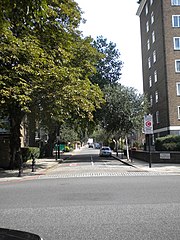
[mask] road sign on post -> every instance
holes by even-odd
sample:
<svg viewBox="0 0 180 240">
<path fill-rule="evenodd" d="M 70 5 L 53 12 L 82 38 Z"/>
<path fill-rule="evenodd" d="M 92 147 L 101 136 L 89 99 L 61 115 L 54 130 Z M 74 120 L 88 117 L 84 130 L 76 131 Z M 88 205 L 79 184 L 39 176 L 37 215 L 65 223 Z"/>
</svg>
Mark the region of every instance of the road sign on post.
<svg viewBox="0 0 180 240">
<path fill-rule="evenodd" d="M 149 152 L 149 168 L 151 168 L 151 161 L 152 163 L 151 154 L 151 137 L 153 133 L 153 119 L 151 114 L 147 115 L 145 115 L 144 118 L 144 133 L 148 136 Z"/>
<path fill-rule="evenodd" d="M 153 134 L 153 122 L 152 115 L 148 114 L 150 115 L 145 115 L 144 118 L 144 130 L 145 134 Z"/>
</svg>

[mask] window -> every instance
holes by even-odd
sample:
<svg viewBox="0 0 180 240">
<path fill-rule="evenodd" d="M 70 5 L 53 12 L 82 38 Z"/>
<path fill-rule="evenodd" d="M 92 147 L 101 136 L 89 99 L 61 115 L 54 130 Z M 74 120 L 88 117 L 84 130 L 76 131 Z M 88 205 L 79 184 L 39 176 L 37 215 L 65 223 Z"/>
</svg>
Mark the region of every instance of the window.
<svg viewBox="0 0 180 240">
<path fill-rule="evenodd" d="M 154 82 L 157 82 L 158 78 L 157 77 L 157 70 L 155 70 L 154 73 Z"/>
<path fill-rule="evenodd" d="M 174 50 L 180 50 L 180 37 L 175 37 L 173 38 L 174 42 Z"/>
<path fill-rule="evenodd" d="M 172 5 L 180 6 L 180 0 L 172 0 L 171 2 L 171 6 Z"/>
<path fill-rule="evenodd" d="M 146 25 L 146 32 L 149 32 L 149 22 L 147 20 Z"/>
<path fill-rule="evenodd" d="M 154 4 L 153 3 L 153 0 L 150 0 L 150 5 Z"/>
<path fill-rule="evenodd" d="M 156 60 L 156 51 L 153 51 L 153 61 L 155 64 Z"/>
<path fill-rule="evenodd" d="M 154 22 L 154 13 L 152 11 L 151 16 L 151 24 L 155 23 Z"/>
<path fill-rule="evenodd" d="M 148 38 L 147 43 L 147 50 L 151 49 L 150 48 L 150 40 Z"/>
<path fill-rule="evenodd" d="M 157 90 L 155 93 L 155 102 L 157 103 L 159 99 L 158 92 Z"/>
<path fill-rule="evenodd" d="M 180 82 L 179 82 L 177 83 L 176 84 L 177 96 L 180 96 Z"/>
<path fill-rule="evenodd" d="M 175 70 L 176 72 L 180 72 L 180 60 L 175 60 Z"/>
<path fill-rule="evenodd" d="M 154 105 L 153 104 L 153 99 L 151 94 L 150 96 L 150 106 Z"/>
<path fill-rule="evenodd" d="M 147 3 L 145 8 L 146 16 L 148 13 L 148 5 Z"/>
<path fill-rule="evenodd" d="M 149 76 L 149 87 L 152 87 L 152 78 L 153 77 Z"/>
<path fill-rule="evenodd" d="M 159 111 L 156 111 L 156 122 L 158 125 L 159 121 Z"/>
<path fill-rule="evenodd" d="M 180 106 L 178 106 L 178 118 L 180 121 Z"/>
<path fill-rule="evenodd" d="M 153 30 L 152 35 L 152 43 L 156 42 L 155 41 L 155 32 Z"/>
<path fill-rule="evenodd" d="M 148 61 L 148 67 L 151 68 L 151 58 L 149 56 Z"/>
<path fill-rule="evenodd" d="M 172 18 L 172 26 L 175 27 L 180 27 L 180 15 L 173 15 Z"/>
</svg>

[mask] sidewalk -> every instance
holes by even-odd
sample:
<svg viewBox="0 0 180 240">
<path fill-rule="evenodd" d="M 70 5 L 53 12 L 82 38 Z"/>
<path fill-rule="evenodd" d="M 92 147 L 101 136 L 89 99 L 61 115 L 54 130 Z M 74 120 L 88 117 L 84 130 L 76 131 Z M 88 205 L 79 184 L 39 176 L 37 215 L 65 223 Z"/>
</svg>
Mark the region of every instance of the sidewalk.
<svg viewBox="0 0 180 240">
<path fill-rule="evenodd" d="M 63 160 L 58 160 L 57 162 L 55 158 L 47 158 L 45 159 L 36 159 L 35 167 L 35 171 L 33 173 L 32 170 L 32 160 L 27 161 L 23 166 L 23 171 L 20 178 L 18 175 L 19 175 L 19 170 L 17 169 L 13 170 L 9 170 L 1 169 L 0 167 L 0 182 L 10 181 L 15 180 L 38 178 L 38 176 L 43 175 L 50 169 L 55 167 Z M 72 154 L 73 153 L 63 153 L 63 155 L 61 155 L 61 159 L 65 160 L 65 159 L 69 158 Z"/>
<path fill-rule="evenodd" d="M 129 161 L 125 158 L 121 158 L 118 156 L 117 158 L 114 154 L 114 158 L 118 159 L 119 160 L 123 163 L 127 165 L 131 166 L 139 170 L 144 171 L 162 172 L 167 172 L 176 173 L 180 174 L 180 164 L 176 164 L 160 163 L 151 163 L 151 168 L 149 167 L 149 163 L 147 162 L 136 159 L 133 159 Z"/>
</svg>

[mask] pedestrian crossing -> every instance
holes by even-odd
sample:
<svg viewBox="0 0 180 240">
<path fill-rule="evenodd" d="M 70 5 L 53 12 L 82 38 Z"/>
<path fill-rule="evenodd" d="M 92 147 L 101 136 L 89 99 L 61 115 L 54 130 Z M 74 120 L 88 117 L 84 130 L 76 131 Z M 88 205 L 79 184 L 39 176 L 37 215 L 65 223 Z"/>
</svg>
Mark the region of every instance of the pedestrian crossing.
<svg viewBox="0 0 180 240">
<path fill-rule="evenodd" d="M 137 176 L 139 177 L 144 176 L 142 177 L 149 176 L 160 176 L 175 175 L 179 175 L 175 173 L 165 172 L 89 172 L 91 173 L 87 172 L 89 173 L 71 173 L 63 174 L 45 175 L 39 176 L 39 179 L 49 179 L 66 178 L 76 178 L 93 177 L 117 177 L 115 176 L 121 177 L 126 176 L 137 177 Z"/>
</svg>

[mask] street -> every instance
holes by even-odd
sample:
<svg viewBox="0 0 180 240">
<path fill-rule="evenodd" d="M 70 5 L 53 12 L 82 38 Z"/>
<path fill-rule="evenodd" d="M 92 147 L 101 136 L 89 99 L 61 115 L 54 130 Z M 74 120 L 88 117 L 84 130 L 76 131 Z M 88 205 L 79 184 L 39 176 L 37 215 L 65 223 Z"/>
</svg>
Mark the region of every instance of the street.
<svg viewBox="0 0 180 240">
<path fill-rule="evenodd" d="M 29 231 L 38 234 L 45 240 L 78 240 L 121 239 L 125 240 L 134 239 L 153 239 L 157 240 L 162 239 L 179 239 L 180 233 L 180 179 L 178 175 L 146 175 L 142 172 L 137 173 L 132 167 L 126 166 L 112 158 L 98 157 L 98 150 L 90 149 L 84 149 L 83 151 L 74 153 L 72 157 L 56 167 L 48 171 L 47 175 L 42 176 L 38 179 L 25 181 L 11 182 L 0 184 L 0 208 L 1 212 L 0 227 Z"/>
</svg>

